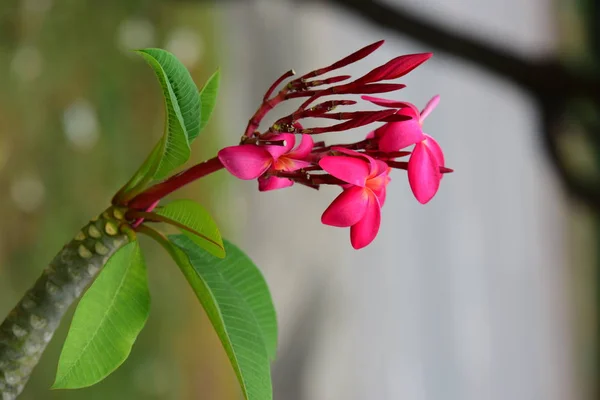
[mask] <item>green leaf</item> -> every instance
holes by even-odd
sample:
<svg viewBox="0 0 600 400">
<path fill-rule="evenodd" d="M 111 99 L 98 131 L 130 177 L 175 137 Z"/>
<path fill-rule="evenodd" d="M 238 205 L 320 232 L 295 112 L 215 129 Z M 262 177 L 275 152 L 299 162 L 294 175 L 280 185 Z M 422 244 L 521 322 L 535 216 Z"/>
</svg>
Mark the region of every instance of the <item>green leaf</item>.
<svg viewBox="0 0 600 400">
<path fill-rule="evenodd" d="M 161 156 L 157 165 L 150 169 L 152 173 L 152 178 L 160 179 L 165 177 L 174 169 L 185 163 L 190 158 L 190 138 L 195 138 L 198 134 L 200 126 L 200 101 L 197 88 L 185 66 L 172 54 L 164 50 L 158 49 L 145 49 L 137 51 L 148 63 L 153 69 L 161 85 L 165 100 L 166 114 L 165 132 L 161 141 Z"/>
<path fill-rule="evenodd" d="M 191 200 L 176 200 L 166 205 L 158 208 L 154 212 L 154 213 L 174 221 L 190 229 L 181 231 L 189 237 L 200 247 L 219 258 L 225 257 L 225 252 L 221 235 L 215 222 L 205 208 L 196 202 Z"/>
<path fill-rule="evenodd" d="M 236 246 L 225 239 L 224 243 L 227 257 L 221 260 L 212 258 L 208 255 L 204 256 L 205 262 L 213 264 L 221 273 L 224 278 L 239 294 L 249 306 L 256 319 L 263 336 L 268 356 L 272 361 L 276 357 L 278 332 L 276 312 L 268 286 L 262 273 L 249 257 Z"/>
<path fill-rule="evenodd" d="M 205 310 L 226 352 L 236 374 L 246 400 L 272 400 L 272 388 L 269 357 L 263 337 L 263 330 L 246 297 L 251 288 L 255 288 L 255 295 L 265 298 L 259 289 L 264 283 L 263 279 L 257 280 L 255 274 L 230 274 L 236 262 L 238 267 L 245 266 L 234 259 L 234 264 L 230 264 L 229 259 L 218 259 L 206 253 L 185 235 L 172 235 L 168 237 L 175 246 L 168 242 L 162 243 L 171 254 L 187 279 Z M 239 284 L 246 285 L 249 289 L 243 292 L 238 291 Z M 245 264 L 246 267 L 252 268 L 253 264 Z M 235 251 L 233 247 L 227 249 Z M 262 322 L 266 320 L 263 315 Z M 273 330 L 272 326 L 268 329 Z"/>
<path fill-rule="evenodd" d="M 213 112 L 215 106 L 220 84 L 220 72 L 218 69 L 207 81 L 200 92 L 201 116 L 199 132 L 203 130 L 207 124 Z M 189 135 L 190 143 L 194 140 L 196 136 Z"/>
<path fill-rule="evenodd" d="M 77 308 L 65 343 L 60 357 L 57 374 L 53 389 L 68 389 L 90 386 L 102 380 L 114 371 L 126 360 L 137 337 L 146 322 L 149 313 L 150 299 L 145 263 L 138 242 L 134 241 L 119 249 L 108 261 L 102 272 L 84 295 Z"/>
</svg>

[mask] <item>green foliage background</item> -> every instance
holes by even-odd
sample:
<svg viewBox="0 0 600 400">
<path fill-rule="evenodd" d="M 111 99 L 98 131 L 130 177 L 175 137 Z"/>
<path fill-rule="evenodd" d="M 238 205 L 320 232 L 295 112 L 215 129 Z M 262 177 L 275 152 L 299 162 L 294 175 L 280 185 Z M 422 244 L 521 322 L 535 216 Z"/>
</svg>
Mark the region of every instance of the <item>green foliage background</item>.
<svg viewBox="0 0 600 400">
<path fill-rule="evenodd" d="M 138 35 L 150 37 L 138 47 L 168 47 L 175 35 L 197 37 L 201 57 L 188 67 L 199 86 L 214 72 L 219 63 L 213 55 L 215 10 L 209 5 L 153 0 L 109 0 L 99 3 L 93 0 L 4 0 L 0 9 L 0 188 L 4 193 L 0 198 L 0 314 L 6 314 L 62 245 L 71 238 L 86 221 L 106 207 L 112 196 L 140 164 L 163 131 L 163 101 L 153 73 L 138 56 L 124 48 L 124 38 L 144 28 Z M 178 270 L 158 246 L 143 237 L 142 244 L 148 264 L 152 299 L 151 316 L 128 361 L 105 381 L 91 388 L 74 391 L 47 391 L 53 381 L 61 345 L 64 341 L 68 323 L 61 326 L 21 399 L 193 399 L 203 392 L 207 399 L 237 399 L 239 391 L 235 376 L 214 332 L 192 292 Z M 98 139 L 90 148 L 75 145 L 65 134 L 65 110 L 84 98 L 96 115 Z M 214 153 L 217 147 L 218 125 L 213 120 L 193 149 L 193 161 Z M 215 178 L 211 178 L 182 192 L 180 196 L 199 200 L 209 207 L 218 188 Z M 219 218 L 220 213 L 213 209 L 212 214 Z"/>
</svg>

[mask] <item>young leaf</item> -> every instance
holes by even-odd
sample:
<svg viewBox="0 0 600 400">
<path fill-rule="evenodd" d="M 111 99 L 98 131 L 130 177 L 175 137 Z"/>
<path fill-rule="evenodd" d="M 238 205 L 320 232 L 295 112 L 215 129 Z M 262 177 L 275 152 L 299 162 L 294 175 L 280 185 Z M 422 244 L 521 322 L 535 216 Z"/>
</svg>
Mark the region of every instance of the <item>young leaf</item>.
<svg viewBox="0 0 600 400">
<path fill-rule="evenodd" d="M 190 229 L 181 231 L 189 237 L 200 247 L 217 257 L 221 258 L 225 257 L 225 252 L 221 235 L 215 222 L 207 211 L 199 204 L 191 200 L 176 200 L 166 205 L 158 208 L 154 212 L 154 213 L 174 221 Z M 196 232 L 201 235 L 194 234 Z"/>
<path fill-rule="evenodd" d="M 82 298 L 77 308 L 65 343 L 60 357 L 54 389 L 69 389 L 90 386 L 102 380 L 115 370 L 126 360 L 137 337 L 146 322 L 149 312 L 150 298 L 145 264 L 138 242 L 134 241 L 117 251 L 109 260 L 104 269 Z"/>
<path fill-rule="evenodd" d="M 172 243 L 162 239 L 161 244 L 167 249 L 178 265 L 191 286 L 206 312 L 217 334 L 221 341 L 236 374 L 246 400 L 272 400 L 272 389 L 269 358 L 265 345 L 261 328 L 252 310 L 241 294 L 223 274 L 221 267 L 227 264 L 228 258 L 224 260 L 217 259 L 207 254 L 185 235 L 172 235 L 168 237 Z M 247 286 L 252 286 L 252 282 L 247 282 Z"/>
<path fill-rule="evenodd" d="M 165 99 L 166 115 L 165 132 L 161 141 L 162 150 L 158 164 L 151 168 L 152 178 L 160 179 L 165 177 L 174 169 L 180 166 L 187 161 L 190 155 L 190 137 L 194 138 L 198 135 L 200 124 L 200 99 L 197 93 L 197 88 L 188 71 L 176 57 L 167 51 L 159 49 L 144 49 L 137 51 L 148 63 L 153 69 L 161 85 Z"/>
<path fill-rule="evenodd" d="M 213 74 L 207 81 L 199 93 L 201 108 L 201 114 L 200 127 L 198 133 L 202 131 L 207 124 L 213 112 L 216 103 L 220 82 L 220 71 L 216 70 Z M 196 136 L 189 135 L 190 143 L 194 140 Z"/>
<path fill-rule="evenodd" d="M 149 181 L 151 180 L 155 169 L 160 162 L 163 144 L 162 139 L 155 146 L 143 163 L 132 177 L 119 191 L 117 196 L 121 196 L 125 193 L 129 191 L 144 180 Z"/>
</svg>

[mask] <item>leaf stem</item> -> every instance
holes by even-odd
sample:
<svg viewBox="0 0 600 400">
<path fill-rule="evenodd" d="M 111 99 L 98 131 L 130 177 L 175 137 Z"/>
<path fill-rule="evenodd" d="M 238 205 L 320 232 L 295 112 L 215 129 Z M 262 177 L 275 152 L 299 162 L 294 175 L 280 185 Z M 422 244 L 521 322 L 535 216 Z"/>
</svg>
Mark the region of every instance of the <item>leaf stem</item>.
<svg viewBox="0 0 600 400">
<path fill-rule="evenodd" d="M 206 240 L 220 248 L 224 250 L 222 245 L 213 240 L 201 233 L 179 222 L 165 216 L 149 212 L 139 211 L 135 210 L 131 210 L 126 213 L 126 217 L 133 219 L 143 219 L 149 222 L 163 222 L 181 229 L 185 230 Z"/>
</svg>

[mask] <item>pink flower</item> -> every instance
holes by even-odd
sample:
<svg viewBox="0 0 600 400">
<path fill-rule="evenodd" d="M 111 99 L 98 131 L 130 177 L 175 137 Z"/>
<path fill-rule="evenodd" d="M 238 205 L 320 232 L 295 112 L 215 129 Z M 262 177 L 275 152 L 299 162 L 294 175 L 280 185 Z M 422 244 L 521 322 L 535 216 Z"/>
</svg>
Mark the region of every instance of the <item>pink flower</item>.
<svg viewBox="0 0 600 400">
<path fill-rule="evenodd" d="M 272 176 L 262 177 L 267 171 L 284 171 L 289 172 L 308 167 L 311 163 L 305 160 L 311 152 L 313 145 L 313 141 L 310 135 L 302 135 L 302 141 L 297 148 L 293 149 L 296 142 L 294 134 L 285 133 L 272 136 L 267 139 L 271 141 L 283 141 L 285 145 L 266 145 L 262 146 L 249 144 L 227 147 L 219 151 L 218 156 L 220 161 L 229 172 L 240 179 L 249 180 L 259 178 L 259 190 L 264 191 L 287 187 L 293 185 L 293 180 Z"/>
<path fill-rule="evenodd" d="M 427 104 L 421 112 L 411 103 L 390 100 L 367 96 L 362 96 L 363 99 L 384 107 L 401 108 L 397 113 L 411 118 L 406 121 L 390 122 L 375 130 L 371 136 L 379 138 L 378 146 L 379 150 L 386 152 L 394 152 L 419 142 L 424 139 L 424 134 L 422 130 L 422 125 L 425 119 L 433 110 L 439 102 L 440 96 L 434 96 Z"/>
<path fill-rule="evenodd" d="M 410 187 L 416 199 L 423 204 L 429 202 L 437 192 L 443 175 L 442 170 L 444 166 L 444 158 L 442 150 L 438 143 L 433 138 L 422 131 L 422 125 L 425 119 L 439 103 L 439 96 L 434 96 L 420 113 L 413 104 L 365 96 L 362 98 L 375 104 L 386 107 L 401 107 L 397 114 L 409 116 L 411 120 L 388 123 L 374 131 L 370 136 L 379 138 L 378 149 L 385 152 L 394 152 L 414 144 L 415 146 L 410 157 L 407 168 Z"/>
<path fill-rule="evenodd" d="M 425 204 L 433 198 L 439 189 L 440 182 L 443 176 L 441 168 L 444 167 L 444 156 L 441 147 L 431 136 L 424 134 L 424 139 L 415 145 L 409 160 L 407 170 L 409 183 L 412 191 L 415 197 L 421 204 Z"/>
<path fill-rule="evenodd" d="M 386 192 L 386 187 L 390 180 L 388 174 L 390 169 L 385 162 L 370 157 L 353 151 L 340 148 L 333 149 L 349 156 L 325 156 L 319 162 L 320 167 L 333 176 L 348 184 L 343 186 L 344 190 L 330 205 L 324 212 L 321 219 L 323 224 L 339 227 L 350 227 L 351 244 L 356 249 L 363 248 L 372 242 L 378 233 L 381 220 L 381 208 L 385 202 Z"/>
</svg>

